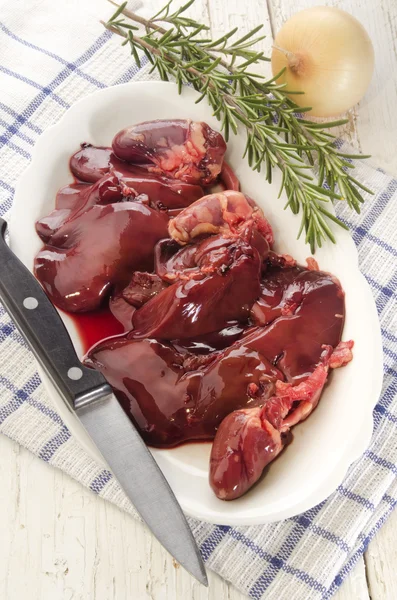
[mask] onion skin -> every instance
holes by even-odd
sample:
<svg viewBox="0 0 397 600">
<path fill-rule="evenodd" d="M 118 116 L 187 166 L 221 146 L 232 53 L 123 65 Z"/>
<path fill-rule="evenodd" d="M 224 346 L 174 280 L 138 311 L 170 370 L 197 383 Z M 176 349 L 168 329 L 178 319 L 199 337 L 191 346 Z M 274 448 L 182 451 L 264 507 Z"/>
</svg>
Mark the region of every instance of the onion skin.
<svg viewBox="0 0 397 600">
<path fill-rule="evenodd" d="M 271 61 L 274 76 L 284 68 L 287 70 L 277 79 L 278 83 L 285 83 L 288 90 L 305 92 L 301 95 L 289 95 L 298 106 L 312 107 L 309 116 L 327 117 L 339 115 L 355 105 L 363 97 L 372 77 L 374 65 L 374 52 L 370 38 L 361 23 L 350 14 L 334 7 L 319 6 L 300 11 L 287 21 L 277 35 L 274 43 Z"/>
</svg>

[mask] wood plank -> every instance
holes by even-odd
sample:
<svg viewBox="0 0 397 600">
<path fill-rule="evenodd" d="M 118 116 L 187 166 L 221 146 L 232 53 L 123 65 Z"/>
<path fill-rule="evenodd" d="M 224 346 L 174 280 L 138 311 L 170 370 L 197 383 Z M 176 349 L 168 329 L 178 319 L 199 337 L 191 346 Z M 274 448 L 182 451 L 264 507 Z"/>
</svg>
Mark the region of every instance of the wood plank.
<svg viewBox="0 0 397 600">
<path fill-rule="evenodd" d="M 191 598 L 195 600 L 243 600 L 244 596 L 213 573 L 209 572 L 210 586 L 208 590 L 202 587 L 177 565 L 145 528 L 115 507 L 99 498 L 59 471 L 53 469 L 7 438 L 0 436 L 0 476 L 4 484 L 0 489 L 0 508 L 7 518 L 1 521 L 0 532 L 2 543 L 0 547 L 0 597 L 9 600 L 18 600 L 23 597 L 44 600 L 70 600 L 74 598 L 89 600 L 121 600 L 133 597 L 142 600 L 174 600 L 178 598 Z M 368 600 L 365 572 L 361 561 L 335 596 L 336 600 Z M 377 537 L 379 544 L 378 551 L 382 554 L 382 538 L 387 532 L 388 524 Z M 392 571 L 394 560 L 387 564 L 387 554 L 382 558 L 384 570 Z M 384 600 L 385 596 L 372 594 L 373 600 Z M 389 535 L 392 545 L 396 522 Z"/>
<path fill-rule="evenodd" d="M 24 598 L 51 600 L 58 598 L 65 600 L 126 600 L 133 597 L 142 600 L 174 600 L 178 598 L 197 600 L 242 600 L 246 597 L 211 571 L 209 574 L 210 587 L 206 589 L 193 580 L 168 554 L 143 526 L 112 505 L 102 500 L 60 471 L 53 469 L 7 438 L 0 436 L 0 478 L 6 484 L 0 487 L 0 508 L 7 518 L 1 521 L 0 532 L 2 543 L 0 547 L 0 597 L 9 600 Z M 361 561 L 335 596 L 336 600 L 369 600 L 363 564 Z M 372 600 L 384 600 L 385 596 L 373 594 Z"/>
<path fill-rule="evenodd" d="M 0 521 L 0 598 L 15 600 L 22 598 L 46 600 L 126 600 L 131 597 L 140 600 L 174 600 L 178 598 L 198 600 L 241 600 L 245 597 L 213 573 L 209 573 L 210 587 L 208 591 L 194 581 L 182 568 L 178 567 L 146 529 L 113 506 L 101 500 L 59 471 L 53 469 L 0 435 L 0 476 L 3 484 L 0 488 L 0 508 L 7 518 Z M 371 152 L 379 165 L 397 173 L 397 156 L 394 147 L 397 132 L 394 117 L 396 105 L 397 75 L 396 39 L 397 33 L 397 7 L 393 0 L 375 3 L 370 0 L 345 0 L 336 4 L 352 12 L 366 25 L 375 44 L 378 70 L 368 94 L 357 110 L 350 114 L 350 122 L 344 133 L 356 144 Z M 263 21 L 269 37 L 260 46 L 270 54 L 271 26 L 264 0 L 240 3 L 235 0 L 200 0 L 189 10 L 201 20 L 210 17 L 213 33 L 222 33 L 237 24 L 243 32 Z M 372 600 L 397 599 L 396 552 L 394 541 L 397 530 L 397 516 L 393 515 L 371 544 L 366 557 Z M 362 559 L 336 595 L 336 600 L 368 600 L 365 570 Z M 273 25 L 277 29 L 290 13 L 307 6 L 318 4 L 318 0 L 268 0 L 273 16 Z"/>
<path fill-rule="evenodd" d="M 397 558 L 397 547 L 396 543 L 397 533 L 397 513 L 395 510 L 386 523 L 380 530 L 370 544 L 365 556 L 365 560 L 367 569 L 367 577 L 369 586 L 370 596 L 373 600 L 395 600 L 397 597 L 397 576 L 396 572 Z"/>
<path fill-rule="evenodd" d="M 215 574 L 209 571 L 209 589 L 204 588 L 179 566 L 142 525 L 113 505 L 103 500 L 60 471 L 52 468 L 4 436 L 0 436 L 0 476 L 3 484 L 0 488 L 0 505 L 2 514 L 8 516 L 0 520 L 0 597 L 9 600 L 28 598 L 34 600 L 127 600 L 134 598 L 141 600 L 172 600 L 176 598 L 198 600 L 243 600 L 244 596 Z"/>
<path fill-rule="evenodd" d="M 364 558 L 361 556 L 354 568 L 335 595 L 333 600 L 371 600 L 371 598 L 369 594 L 367 583 Z M 381 598 L 374 596 L 372 600 L 381 600 Z"/>
<path fill-rule="evenodd" d="M 242 2 L 238 0 L 206 0 L 210 15 L 211 32 L 214 37 L 218 37 L 237 26 L 240 37 L 261 23 L 264 25 L 263 30 L 257 35 L 267 35 L 265 39 L 257 44 L 257 49 L 263 50 L 266 56 L 270 56 L 272 43 L 272 36 L 270 19 L 266 3 L 264 0 L 260 2 L 254 1 Z M 263 72 L 271 74 L 270 64 L 266 62 L 263 65 Z M 254 69 L 258 70 L 256 64 Z"/>
</svg>

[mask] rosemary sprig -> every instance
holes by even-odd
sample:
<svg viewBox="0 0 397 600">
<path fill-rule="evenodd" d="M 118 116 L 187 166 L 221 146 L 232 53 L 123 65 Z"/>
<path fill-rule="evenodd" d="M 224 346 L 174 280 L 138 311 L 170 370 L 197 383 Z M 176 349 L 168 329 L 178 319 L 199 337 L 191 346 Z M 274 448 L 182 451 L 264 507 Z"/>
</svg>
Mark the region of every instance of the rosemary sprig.
<svg viewBox="0 0 397 600">
<path fill-rule="evenodd" d="M 251 71 L 252 65 L 269 60 L 261 51 L 254 50 L 252 46 L 265 37 L 259 34 L 262 24 L 236 40 L 237 27 L 215 41 L 206 32 L 210 28 L 184 15 L 195 0 L 191 0 L 171 13 L 172 0 L 150 19 L 146 19 L 126 9 L 126 2 L 120 5 L 110 0 L 118 9 L 104 26 L 124 38 L 123 45 L 128 44 L 135 61 L 140 66 L 143 53 L 163 80 L 175 79 L 180 94 L 184 85 L 191 85 L 201 94 L 197 102 L 206 98 L 221 124 L 221 128 L 227 141 L 231 131 L 236 135 L 239 123 L 247 130 L 246 156 L 251 167 L 259 172 L 264 165 L 266 179 L 271 182 L 273 168 L 277 166 L 282 171 L 282 182 L 279 194 L 285 189 L 288 199 L 286 206 L 295 214 L 301 213 L 301 224 L 298 237 L 304 232 L 313 253 L 327 238 L 336 243 L 329 225 L 330 220 L 345 228 L 347 227 L 328 210 L 327 203 L 337 200 L 345 200 L 352 209 L 359 213 L 361 204 L 364 200 L 360 190 L 373 193 L 348 172 L 353 167 L 351 160 L 357 156 L 342 153 L 334 146 L 335 138 L 327 129 L 348 122 L 344 120 L 318 124 L 298 116 L 311 108 L 300 108 L 287 96 L 285 86 L 277 83 L 280 74 L 270 80 Z M 318 181 L 314 180 L 309 168 L 318 161 Z"/>
</svg>

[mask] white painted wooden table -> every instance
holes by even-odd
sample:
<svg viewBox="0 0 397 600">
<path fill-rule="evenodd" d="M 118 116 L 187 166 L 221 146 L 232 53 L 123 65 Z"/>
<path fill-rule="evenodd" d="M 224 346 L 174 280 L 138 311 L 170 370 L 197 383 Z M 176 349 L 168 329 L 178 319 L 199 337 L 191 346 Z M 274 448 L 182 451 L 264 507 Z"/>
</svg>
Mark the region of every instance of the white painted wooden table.
<svg viewBox="0 0 397 600">
<path fill-rule="evenodd" d="M 142 526 L 113 506 L 103 501 L 59 471 L 53 469 L 5 437 L 0 436 L 0 600 L 243 600 L 243 596 L 213 573 L 209 573 L 209 590 L 203 588 L 181 569 Z M 352 12 L 366 27 L 374 44 L 376 56 L 376 72 L 369 91 L 360 105 L 349 113 L 349 123 L 340 133 L 355 146 L 372 155 L 378 165 L 397 175 L 397 118 L 397 0 L 332 0 L 327 2 Z M 394 514 L 371 543 L 368 550 L 335 597 L 339 600 L 395 600 L 397 596 L 397 514 Z M 273 35 L 290 15 L 300 9 L 319 4 L 319 0 L 208 0 L 197 0 L 193 11 L 211 24 L 213 35 L 218 35 L 237 25 L 242 33 L 264 21 L 268 37 L 262 44 L 269 55 Z M 101 18 L 109 13 L 104 3 Z"/>
</svg>

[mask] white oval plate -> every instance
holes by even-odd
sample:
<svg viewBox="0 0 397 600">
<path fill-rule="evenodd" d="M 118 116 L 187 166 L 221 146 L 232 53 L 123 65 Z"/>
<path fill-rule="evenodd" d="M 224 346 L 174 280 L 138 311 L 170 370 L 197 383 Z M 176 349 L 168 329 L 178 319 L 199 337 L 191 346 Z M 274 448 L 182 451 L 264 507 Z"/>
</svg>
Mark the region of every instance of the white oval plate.
<svg viewBox="0 0 397 600">
<path fill-rule="evenodd" d="M 346 322 L 343 338 L 355 340 L 354 359 L 350 365 L 334 373 L 318 407 L 308 420 L 294 428 L 294 440 L 271 467 L 269 472 L 253 490 L 238 500 L 227 502 L 216 499 L 208 484 L 209 444 L 188 444 L 172 450 L 153 450 L 153 454 L 168 480 L 184 510 L 188 515 L 218 524 L 239 525 L 258 524 L 290 517 L 314 506 L 330 495 L 342 480 L 350 464 L 361 455 L 369 443 L 372 430 L 372 410 L 379 396 L 382 378 L 382 356 L 380 331 L 375 305 L 369 287 L 358 269 L 357 251 L 348 232 L 334 226 L 337 245 L 328 244 L 315 255 L 320 267 L 335 274 L 340 280 L 346 293 Z M 115 133 L 125 126 L 147 120 L 170 118 L 189 118 L 206 121 L 217 130 L 219 126 L 205 100 L 196 106 L 197 92 L 186 87 L 180 97 L 175 85 L 161 82 L 138 82 L 107 88 L 82 99 L 69 109 L 56 125 L 46 130 L 35 146 L 31 164 L 21 177 L 16 191 L 10 228 L 11 247 L 28 268 L 32 269 L 34 256 L 42 245 L 34 229 L 35 221 L 53 209 L 57 190 L 72 179 L 68 167 L 68 158 L 84 141 L 99 145 L 109 145 Z M 243 191 L 255 199 L 263 209 L 274 229 L 277 250 L 292 255 L 303 263 L 310 252 L 302 240 L 295 240 L 300 219 L 283 209 L 287 197 L 277 198 L 280 185 L 280 174 L 275 170 L 272 184 L 265 182 L 263 174 L 254 173 L 242 158 L 246 138 L 242 134 L 229 140 L 227 157 L 240 179 Z M 46 376 L 41 372 L 42 378 L 67 426 L 88 452 L 103 463 L 103 459 L 76 418 L 66 407 Z M 72 321 L 62 314 L 79 356 L 83 351 Z"/>
</svg>

